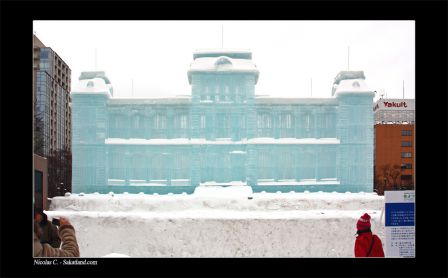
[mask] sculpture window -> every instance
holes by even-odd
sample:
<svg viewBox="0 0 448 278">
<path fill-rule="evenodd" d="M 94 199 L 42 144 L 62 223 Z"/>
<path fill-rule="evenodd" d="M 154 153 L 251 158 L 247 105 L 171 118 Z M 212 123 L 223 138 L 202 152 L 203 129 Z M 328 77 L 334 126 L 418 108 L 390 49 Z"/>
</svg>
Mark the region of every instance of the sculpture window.
<svg viewBox="0 0 448 278">
<path fill-rule="evenodd" d="M 181 115 L 180 118 L 180 128 L 183 129 L 187 129 L 188 127 L 187 115 L 183 114 L 185 115 Z"/>
<path fill-rule="evenodd" d="M 206 127 L 206 119 L 205 115 L 201 115 L 200 120 L 200 125 L 201 129 L 205 129 Z"/>
<path fill-rule="evenodd" d="M 166 116 L 164 115 L 157 114 L 154 119 L 154 128 L 157 129 L 165 129 L 166 127 Z"/>
</svg>

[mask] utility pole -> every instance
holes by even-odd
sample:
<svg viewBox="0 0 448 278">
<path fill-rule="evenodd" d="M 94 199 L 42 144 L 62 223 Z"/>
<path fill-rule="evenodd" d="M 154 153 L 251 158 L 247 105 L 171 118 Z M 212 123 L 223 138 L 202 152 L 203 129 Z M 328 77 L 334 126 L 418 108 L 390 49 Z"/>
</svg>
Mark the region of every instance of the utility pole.
<svg viewBox="0 0 448 278">
<path fill-rule="evenodd" d="M 313 88 L 312 85 L 312 78 L 310 78 L 310 85 L 311 97 L 312 95 Z"/>
<path fill-rule="evenodd" d="M 348 57 L 348 63 L 347 61 L 348 65 L 347 63 L 348 67 L 348 72 L 350 70 L 349 66 L 350 60 L 350 48 L 348 45 L 348 55 L 347 59 Z"/>
<path fill-rule="evenodd" d="M 403 100 L 404 98 L 404 79 L 403 81 Z"/>
</svg>

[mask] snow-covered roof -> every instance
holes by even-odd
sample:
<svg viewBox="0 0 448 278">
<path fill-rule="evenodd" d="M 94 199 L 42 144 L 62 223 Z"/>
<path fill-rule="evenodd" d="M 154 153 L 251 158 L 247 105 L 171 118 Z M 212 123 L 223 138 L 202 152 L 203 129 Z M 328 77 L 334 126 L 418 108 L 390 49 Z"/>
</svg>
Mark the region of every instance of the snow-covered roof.
<svg viewBox="0 0 448 278">
<path fill-rule="evenodd" d="M 111 84 L 111 83 L 107 76 L 106 76 L 104 71 L 83 71 L 85 72 L 81 72 L 81 74 L 79 78 L 79 80 L 83 80 L 97 78 L 103 78 L 106 83 L 107 84 Z"/>
<path fill-rule="evenodd" d="M 193 58 L 195 59 L 203 57 L 213 57 L 226 56 L 231 58 L 246 59 L 252 59 L 252 54 L 250 50 L 248 49 L 226 49 L 222 48 L 224 49 L 204 49 L 196 50 L 193 54 Z"/>
<path fill-rule="evenodd" d="M 190 85 L 191 83 L 191 74 L 196 73 L 249 73 L 255 75 L 255 83 L 258 80 L 259 72 L 255 64 L 252 60 L 246 59 L 241 59 L 231 58 L 227 56 L 220 56 L 218 57 L 205 57 L 197 58 L 192 62 L 188 71 L 188 77 Z"/>
<path fill-rule="evenodd" d="M 349 79 L 347 80 L 342 80 L 338 83 L 340 84 L 335 84 L 335 95 L 347 94 L 360 93 L 370 94 L 374 97 L 374 92 L 369 89 L 364 79 Z"/>
<path fill-rule="evenodd" d="M 105 144 L 112 145 L 240 145 L 255 144 L 253 145 L 262 144 L 260 145 L 269 144 L 284 144 L 288 145 L 293 144 L 340 144 L 340 140 L 336 138 L 290 138 L 282 138 L 278 139 L 272 138 L 252 138 L 247 140 L 237 141 L 223 141 L 217 140 L 215 141 L 203 139 L 175 138 L 176 139 L 148 139 L 132 138 L 128 139 L 122 138 L 105 138 Z"/>
<path fill-rule="evenodd" d="M 352 79 L 365 79 L 365 76 L 363 71 L 340 71 L 336 77 L 335 78 L 334 82 L 335 84 L 339 84 L 341 80 Z"/>
<path fill-rule="evenodd" d="M 103 94 L 109 97 L 111 97 L 110 85 L 106 83 L 106 81 L 102 78 L 100 78 L 96 77 L 98 78 L 89 79 L 85 79 L 79 80 L 79 81 L 76 86 L 72 89 L 71 94 L 93 94 L 91 93 L 99 94 Z"/>
<path fill-rule="evenodd" d="M 336 77 L 335 77 L 332 89 L 332 96 L 344 94 L 351 94 L 355 93 L 356 94 L 361 93 L 372 94 L 374 97 L 374 93 L 368 87 L 365 82 L 365 76 L 363 71 L 340 71 Z"/>
<path fill-rule="evenodd" d="M 255 99 L 257 104 L 292 104 L 315 105 L 338 105 L 338 101 L 337 99 L 333 97 L 327 98 L 299 98 L 281 97 L 259 96 L 255 95 Z"/>
</svg>

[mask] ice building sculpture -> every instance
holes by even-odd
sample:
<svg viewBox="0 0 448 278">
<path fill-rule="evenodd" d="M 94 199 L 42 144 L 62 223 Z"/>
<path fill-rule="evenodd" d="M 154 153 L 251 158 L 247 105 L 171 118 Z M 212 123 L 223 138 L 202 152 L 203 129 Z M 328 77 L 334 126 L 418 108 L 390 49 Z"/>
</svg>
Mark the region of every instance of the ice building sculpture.
<svg viewBox="0 0 448 278">
<path fill-rule="evenodd" d="M 195 187 L 201 185 L 225 185 L 242 184 L 251 186 L 254 191 L 329 191 L 346 192 L 373 191 L 373 115 L 372 106 L 374 93 L 367 88 L 363 71 L 342 71 L 336 76 L 332 89 L 332 96 L 328 98 L 286 98 L 258 96 L 254 93 L 260 73 L 252 60 L 252 52 L 243 50 L 212 50 L 195 52 L 188 74 L 188 80 L 192 87 L 191 96 L 148 98 L 123 98 L 113 97 L 112 86 L 104 72 L 83 72 L 78 85 L 72 92 L 73 138 L 72 142 L 73 162 L 73 192 L 123 192 L 168 193 L 193 192 Z"/>
</svg>

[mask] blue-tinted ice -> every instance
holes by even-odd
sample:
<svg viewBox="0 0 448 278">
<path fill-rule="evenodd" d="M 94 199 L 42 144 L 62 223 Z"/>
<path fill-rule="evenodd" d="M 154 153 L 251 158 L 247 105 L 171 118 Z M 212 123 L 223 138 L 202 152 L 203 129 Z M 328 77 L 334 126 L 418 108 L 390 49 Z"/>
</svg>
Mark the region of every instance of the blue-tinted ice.
<svg viewBox="0 0 448 278">
<path fill-rule="evenodd" d="M 335 77 L 331 98 L 285 98 L 257 96 L 254 90 L 260 74 L 253 61 L 251 52 L 242 50 L 196 51 L 188 73 L 188 80 L 192 87 L 191 95 L 154 98 L 114 98 L 111 83 L 103 72 L 83 72 L 78 85 L 72 92 L 72 114 L 73 192 L 92 192 L 169 193 L 193 192 L 197 185 L 250 185 L 254 191 L 302 191 L 373 192 L 373 117 L 372 104 L 374 93 L 367 88 L 363 71 L 342 71 Z"/>
</svg>

